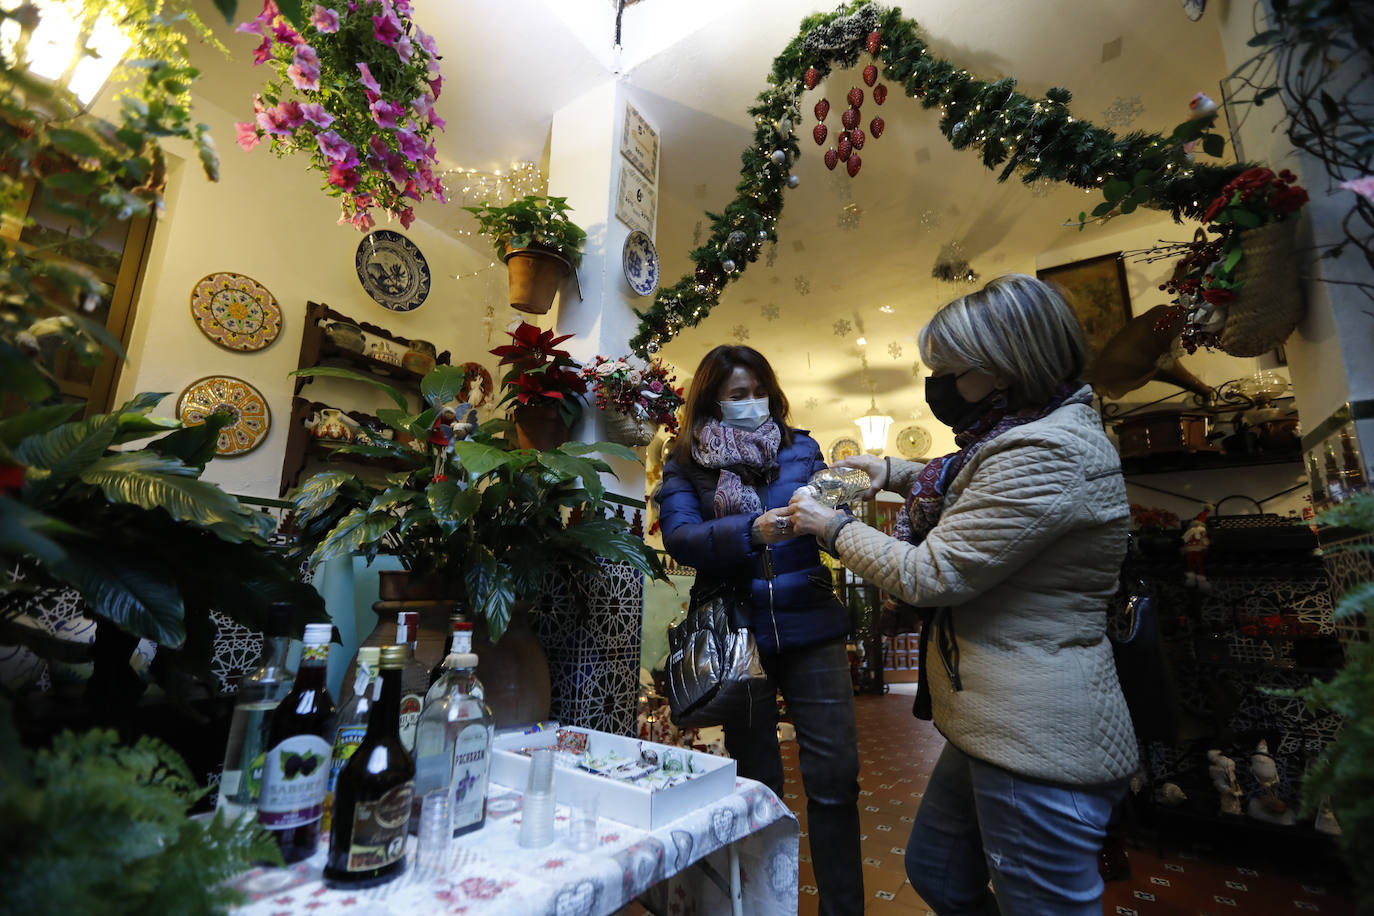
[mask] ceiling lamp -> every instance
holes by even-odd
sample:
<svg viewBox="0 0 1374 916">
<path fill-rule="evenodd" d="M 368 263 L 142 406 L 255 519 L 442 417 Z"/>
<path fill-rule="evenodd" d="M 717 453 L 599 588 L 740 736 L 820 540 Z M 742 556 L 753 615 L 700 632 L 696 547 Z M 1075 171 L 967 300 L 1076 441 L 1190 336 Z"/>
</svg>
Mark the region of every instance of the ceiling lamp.
<svg viewBox="0 0 1374 916">
<path fill-rule="evenodd" d="M 75 94 L 84 109 L 96 97 L 132 43 L 130 36 L 121 29 L 113 16 L 83 12 L 81 0 L 30 0 L 22 5 L 9 0 L 1 5 L 14 13 L 27 6 L 37 15 L 36 23 L 30 28 L 19 18 L 7 18 L 0 29 L 0 52 L 7 60 L 19 65 L 31 76 Z"/>
<path fill-rule="evenodd" d="M 876 455 L 882 453 L 886 444 L 888 432 L 893 422 L 893 418 L 880 412 L 875 401 L 871 399 L 870 409 L 855 421 L 860 428 L 863 445 L 867 452 Z"/>
</svg>

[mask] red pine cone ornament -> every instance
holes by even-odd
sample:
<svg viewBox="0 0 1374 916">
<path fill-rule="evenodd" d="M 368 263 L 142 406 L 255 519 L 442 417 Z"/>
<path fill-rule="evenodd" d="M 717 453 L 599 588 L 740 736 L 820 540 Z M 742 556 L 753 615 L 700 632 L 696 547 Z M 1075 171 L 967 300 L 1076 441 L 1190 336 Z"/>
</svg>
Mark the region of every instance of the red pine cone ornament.
<svg viewBox="0 0 1374 916">
<path fill-rule="evenodd" d="M 859 125 L 861 117 L 861 112 L 856 108 L 848 108 L 842 115 L 842 124 L 847 130 L 851 130 Z"/>
<path fill-rule="evenodd" d="M 875 55 L 878 53 L 881 42 L 881 35 L 880 31 L 874 30 L 867 35 L 866 42 L 867 48 L 870 54 Z"/>
<path fill-rule="evenodd" d="M 870 86 L 874 86 L 878 75 L 878 68 L 874 65 L 870 64 L 864 68 L 862 75 L 866 85 Z"/>
<path fill-rule="evenodd" d="M 821 76 L 820 71 L 813 67 L 809 67 L 804 74 L 804 85 L 807 90 L 813 89 L 818 85 Z"/>
<path fill-rule="evenodd" d="M 880 84 L 874 87 L 872 95 L 875 104 L 882 105 L 886 100 L 888 93 L 888 89 L 885 84 Z"/>
<path fill-rule="evenodd" d="M 850 141 L 854 150 L 861 150 L 864 146 L 866 141 L 866 137 L 863 130 L 857 128 L 849 131 Z"/>
<path fill-rule="evenodd" d="M 848 174 L 851 178 L 856 176 L 860 170 L 862 163 L 861 157 L 857 154 L 853 154 L 848 158 L 846 166 Z"/>
<path fill-rule="evenodd" d="M 839 156 L 837 150 L 832 147 L 825 152 L 824 157 L 824 162 L 828 170 L 834 170 L 839 160 Z"/>
<path fill-rule="evenodd" d="M 847 162 L 851 158 L 852 146 L 851 142 L 847 135 L 841 137 L 838 143 L 838 153 L 839 159 Z"/>
<path fill-rule="evenodd" d="M 874 117 L 869 124 L 870 132 L 875 139 L 880 138 L 885 128 L 885 121 L 880 117 Z"/>
<path fill-rule="evenodd" d="M 828 129 L 824 123 L 817 123 L 813 129 L 813 138 L 818 146 L 823 145 L 827 137 Z"/>
<path fill-rule="evenodd" d="M 828 99 L 822 98 L 814 105 L 814 112 L 818 121 L 824 121 L 827 117 L 831 107 Z"/>
<path fill-rule="evenodd" d="M 864 99 L 864 93 L 862 89 L 855 87 L 848 92 L 847 99 L 852 107 L 859 108 L 862 106 Z"/>
</svg>

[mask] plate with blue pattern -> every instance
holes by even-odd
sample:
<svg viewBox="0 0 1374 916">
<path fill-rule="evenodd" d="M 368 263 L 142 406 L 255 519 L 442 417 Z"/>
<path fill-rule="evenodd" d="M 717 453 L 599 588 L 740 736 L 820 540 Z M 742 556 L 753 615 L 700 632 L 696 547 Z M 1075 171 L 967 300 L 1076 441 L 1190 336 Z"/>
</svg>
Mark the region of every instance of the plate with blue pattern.
<svg viewBox="0 0 1374 916">
<path fill-rule="evenodd" d="M 651 296 L 658 287 L 660 278 L 660 262 L 655 246 L 649 236 L 641 230 L 634 230 L 627 236 L 623 249 L 623 267 L 625 276 L 631 289 L 640 296 Z"/>
<path fill-rule="evenodd" d="M 430 293 L 431 276 L 427 261 L 416 244 L 400 233 L 390 230 L 376 230 L 361 240 L 355 253 L 355 267 L 359 281 L 370 296 L 384 307 L 392 311 L 405 312 L 418 308 Z"/>
</svg>

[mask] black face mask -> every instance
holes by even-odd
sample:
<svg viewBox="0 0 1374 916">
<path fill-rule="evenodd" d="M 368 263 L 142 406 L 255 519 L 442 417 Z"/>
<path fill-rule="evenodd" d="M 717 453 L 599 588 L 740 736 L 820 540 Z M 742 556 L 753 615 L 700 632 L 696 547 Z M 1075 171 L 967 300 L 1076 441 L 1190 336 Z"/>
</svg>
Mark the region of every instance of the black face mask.
<svg viewBox="0 0 1374 916">
<path fill-rule="evenodd" d="M 925 398 L 933 416 L 941 422 L 950 427 L 957 433 L 972 425 L 985 410 L 987 402 L 996 392 L 977 402 L 969 402 L 958 392 L 957 383 L 962 374 L 948 373 L 930 376 L 925 382 Z"/>
</svg>

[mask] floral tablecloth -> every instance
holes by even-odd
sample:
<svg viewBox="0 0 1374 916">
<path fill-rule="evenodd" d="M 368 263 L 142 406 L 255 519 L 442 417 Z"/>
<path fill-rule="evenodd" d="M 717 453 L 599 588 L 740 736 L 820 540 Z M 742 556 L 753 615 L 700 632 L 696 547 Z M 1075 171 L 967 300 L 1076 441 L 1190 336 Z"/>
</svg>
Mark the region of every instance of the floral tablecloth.
<svg viewBox="0 0 1374 916">
<path fill-rule="evenodd" d="M 729 901 L 709 871 L 729 881 L 728 846 L 737 844 L 745 914 L 796 914 L 797 906 L 799 828 L 794 816 L 768 788 L 752 780 L 737 778 L 735 792 L 690 815 L 649 832 L 602 817 L 600 846 L 586 853 L 575 852 L 567 842 L 567 807 L 557 808 L 558 833 L 552 844 L 535 850 L 519 847 L 520 793 L 493 784 L 484 829 L 454 840 L 442 865 L 420 864 L 411 837 L 406 874 L 387 885 L 360 891 L 330 890 L 321 883 L 325 844 L 313 858 L 286 869 L 253 869 L 232 882 L 250 895 L 250 902 L 234 911 L 235 916 L 415 916 L 433 914 L 548 916 L 595 916 L 609 914 L 651 888 L 656 910 L 680 916 L 729 912 Z M 694 864 L 704 859 L 710 868 Z"/>
</svg>

